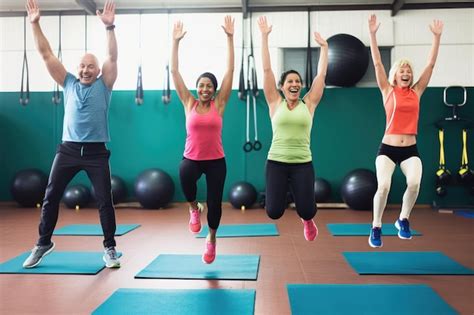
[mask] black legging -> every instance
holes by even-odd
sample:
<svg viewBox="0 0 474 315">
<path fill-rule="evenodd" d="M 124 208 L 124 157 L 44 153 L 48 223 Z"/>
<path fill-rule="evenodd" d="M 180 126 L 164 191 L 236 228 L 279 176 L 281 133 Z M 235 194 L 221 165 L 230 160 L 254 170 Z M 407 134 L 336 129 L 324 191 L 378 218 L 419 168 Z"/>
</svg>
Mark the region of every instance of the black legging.
<svg viewBox="0 0 474 315">
<path fill-rule="evenodd" d="M 288 187 L 293 195 L 298 215 L 305 220 L 309 220 L 313 218 L 317 211 L 314 193 L 314 170 L 311 162 L 303 163 L 287 163 L 267 160 L 266 167 L 266 194 L 265 199 L 267 215 L 273 219 L 279 219 L 283 214 L 287 206 L 287 194 Z"/>
<path fill-rule="evenodd" d="M 197 161 L 184 158 L 183 159 L 180 165 L 180 179 L 183 192 L 188 202 L 192 202 L 196 200 L 197 182 L 203 173 L 206 175 L 207 193 L 207 201 L 208 211 L 207 216 L 208 224 L 211 229 L 217 229 L 219 225 L 222 213 L 222 198 L 224 185 L 226 174 L 226 163 L 225 158 L 214 160 Z"/>
<path fill-rule="evenodd" d="M 116 228 L 115 213 L 112 199 L 110 170 L 109 163 L 110 152 L 106 147 L 104 143 L 87 143 L 65 142 L 58 146 L 56 154 L 49 177 L 42 208 L 39 230 L 40 237 L 38 241 L 37 245 L 46 245 L 50 244 L 52 235 L 58 219 L 59 204 L 67 185 L 79 171 L 85 170 L 93 185 L 99 209 L 100 221 L 104 235 L 103 247 L 109 247 L 117 245 L 114 238 Z"/>
</svg>

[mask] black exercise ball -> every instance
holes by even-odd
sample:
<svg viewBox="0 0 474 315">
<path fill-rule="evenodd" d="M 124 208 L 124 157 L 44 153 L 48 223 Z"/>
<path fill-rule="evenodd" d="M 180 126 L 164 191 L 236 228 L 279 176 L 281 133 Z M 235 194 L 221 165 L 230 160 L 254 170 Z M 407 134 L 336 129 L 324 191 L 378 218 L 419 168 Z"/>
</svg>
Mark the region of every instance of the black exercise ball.
<svg viewBox="0 0 474 315">
<path fill-rule="evenodd" d="M 81 184 L 77 184 L 79 185 L 74 185 L 67 188 L 64 193 L 62 200 L 67 207 L 71 209 L 77 208 L 82 208 L 88 205 L 91 199 L 91 194 L 89 188 Z"/>
<path fill-rule="evenodd" d="M 111 177 L 111 186 L 113 199 L 113 203 L 116 204 L 121 203 L 125 201 L 127 197 L 127 190 L 126 185 L 123 179 L 117 176 L 113 175 Z M 91 188 L 91 194 L 93 199 L 96 200 L 95 191 L 94 187 L 92 185 Z"/>
<path fill-rule="evenodd" d="M 172 178 L 163 170 L 154 168 L 156 169 L 150 169 L 143 171 L 137 178 L 134 187 L 135 195 L 140 204 L 145 208 L 152 209 L 157 209 L 165 206 L 173 199 L 175 188 Z"/>
<path fill-rule="evenodd" d="M 375 173 L 370 170 L 364 169 L 356 169 L 345 176 L 342 182 L 341 189 L 341 195 L 344 202 L 351 208 L 355 210 L 373 210 L 373 199 L 377 189 L 377 181 Z"/>
<path fill-rule="evenodd" d="M 326 180 L 322 178 L 316 178 L 314 183 L 314 187 L 315 201 L 318 203 L 322 203 L 326 202 L 330 199 L 331 195 L 331 188 L 330 183 Z"/>
<path fill-rule="evenodd" d="M 245 208 L 249 208 L 256 202 L 257 198 L 257 192 L 253 185 L 247 182 L 241 181 L 233 184 L 229 191 L 229 195 L 228 198 L 233 207 L 239 209 Z"/>
<path fill-rule="evenodd" d="M 328 65 L 326 79 L 326 84 L 331 85 L 345 87 L 354 86 L 365 74 L 367 70 L 369 62 L 369 57 L 368 48 L 357 38 L 351 35 L 345 34 L 338 34 L 327 39 L 328 45 Z"/>
<path fill-rule="evenodd" d="M 41 204 L 43 199 L 47 184 L 48 178 L 42 171 L 35 169 L 25 169 L 27 170 L 22 170 L 16 173 L 13 180 L 11 184 L 10 191 L 13 198 L 16 202 L 25 207 L 32 207 L 37 206 Z"/>
</svg>

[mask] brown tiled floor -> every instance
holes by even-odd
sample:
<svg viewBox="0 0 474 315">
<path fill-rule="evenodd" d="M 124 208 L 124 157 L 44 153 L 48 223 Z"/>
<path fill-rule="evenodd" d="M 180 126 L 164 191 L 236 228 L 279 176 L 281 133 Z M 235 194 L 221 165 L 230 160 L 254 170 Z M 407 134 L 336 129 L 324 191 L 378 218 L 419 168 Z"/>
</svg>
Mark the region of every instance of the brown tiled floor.
<svg viewBox="0 0 474 315">
<path fill-rule="evenodd" d="M 326 223 L 359 222 L 371 222 L 371 212 L 320 209 L 316 217 L 319 235 L 315 242 L 306 242 L 303 237 L 302 226 L 294 210 L 288 210 L 276 223 L 281 235 L 277 237 L 242 238 L 226 238 L 218 240 L 218 254 L 259 254 L 261 258 L 257 281 L 225 281 L 134 279 L 135 275 L 161 253 L 201 254 L 205 240 L 196 238 L 187 231 L 187 212 L 184 204 L 173 204 L 171 208 L 157 211 L 128 208 L 117 208 L 117 223 L 139 223 L 141 227 L 123 236 L 117 237 L 118 250 L 123 251 L 122 268 L 115 270 L 104 270 L 95 276 L 67 275 L 0 275 L 0 314 L 89 314 L 118 288 L 224 288 L 228 289 L 247 288 L 256 289 L 255 314 L 283 315 L 290 314 L 289 303 L 285 287 L 287 283 L 344 283 L 353 284 L 376 283 L 422 283 L 430 285 L 444 300 L 462 314 L 474 314 L 474 276 L 358 276 L 340 255 L 344 251 L 371 251 L 366 237 L 332 237 L 326 227 Z M 383 238 L 385 251 L 441 251 L 465 266 L 474 268 L 474 220 L 450 214 L 440 214 L 429 209 L 415 209 L 410 224 L 424 235 L 409 241 L 387 236 Z M 0 203 L 0 263 L 31 249 L 36 240 L 39 210 L 18 208 L 12 203 Z M 82 237 L 58 236 L 53 238 L 56 243 L 56 250 L 78 250 L 101 251 L 102 237 Z M 263 209 L 254 209 L 243 212 L 232 209 L 225 203 L 222 224 L 255 223 L 270 223 Z M 98 223 L 98 212 L 94 209 L 73 210 L 61 209 L 58 227 L 75 223 Z M 395 210 L 387 210 L 384 219 L 384 223 L 391 224 L 399 213 Z"/>
</svg>

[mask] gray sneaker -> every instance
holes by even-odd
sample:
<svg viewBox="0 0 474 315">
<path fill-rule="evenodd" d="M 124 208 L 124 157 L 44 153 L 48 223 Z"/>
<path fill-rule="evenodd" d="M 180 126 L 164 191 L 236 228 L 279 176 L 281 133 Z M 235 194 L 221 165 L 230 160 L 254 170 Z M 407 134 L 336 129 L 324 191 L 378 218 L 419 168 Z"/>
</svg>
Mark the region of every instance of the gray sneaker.
<svg viewBox="0 0 474 315">
<path fill-rule="evenodd" d="M 41 262 L 43 257 L 52 252 L 55 246 L 56 245 L 52 242 L 48 245 L 40 246 L 38 245 L 33 248 L 29 257 L 25 260 L 23 264 L 23 268 L 32 268 L 37 266 Z"/>
<path fill-rule="evenodd" d="M 115 247 L 109 247 L 104 250 L 104 252 L 103 259 L 107 268 L 120 268 L 120 262 L 118 258 L 117 251 L 116 253 Z"/>
</svg>

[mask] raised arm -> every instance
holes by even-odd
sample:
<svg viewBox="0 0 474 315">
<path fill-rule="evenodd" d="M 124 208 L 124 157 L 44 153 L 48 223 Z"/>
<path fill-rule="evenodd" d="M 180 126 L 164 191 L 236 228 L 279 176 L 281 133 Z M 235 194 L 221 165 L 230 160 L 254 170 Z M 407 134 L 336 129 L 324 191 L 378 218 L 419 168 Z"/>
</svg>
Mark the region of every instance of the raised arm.
<svg viewBox="0 0 474 315">
<path fill-rule="evenodd" d="M 384 97 L 385 98 L 390 88 L 390 84 L 388 81 L 387 77 L 381 58 L 380 52 L 378 46 L 376 37 L 376 33 L 381 23 L 377 23 L 377 18 L 373 13 L 369 18 L 368 22 L 370 37 L 370 46 L 372 58 L 375 70 L 376 78 L 379 89 L 381 90 Z"/>
<path fill-rule="evenodd" d="M 118 52 L 117 47 L 117 43 L 114 30 L 115 26 L 114 24 L 115 14 L 115 3 L 111 0 L 107 0 L 104 5 L 104 8 L 102 14 L 98 9 L 96 13 L 106 27 L 107 37 L 107 55 L 102 68 L 102 77 L 105 84 L 110 90 L 112 89 L 117 77 L 117 58 Z"/>
<path fill-rule="evenodd" d="M 40 17 L 40 12 L 38 4 L 36 0 L 28 0 L 26 6 L 27 13 L 32 26 L 33 34 L 36 46 L 37 49 L 46 65 L 48 71 L 52 78 L 61 86 L 63 86 L 67 73 L 67 71 L 59 60 L 54 54 L 52 50 L 48 41 L 44 35 L 42 31 L 39 23 Z"/>
<path fill-rule="evenodd" d="M 264 78 L 264 86 L 263 86 L 265 97 L 270 108 L 270 113 L 272 113 L 274 109 L 281 101 L 281 96 L 278 91 L 276 84 L 275 77 L 271 67 L 270 55 L 269 51 L 268 40 L 269 35 L 272 30 L 272 26 L 268 26 L 267 20 L 265 16 L 261 16 L 258 20 L 259 30 L 260 28 L 262 39 L 262 59 Z"/>
<path fill-rule="evenodd" d="M 183 24 L 181 21 L 177 21 L 174 25 L 173 32 L 173 39 L 171 59 L 171 72 L 173 80 L 178 96 L 186 110 L 190 109 L 194 101 L 194 97 L 187 88 L 184 83 L 184 81 L 179 71 L 178 53 L 179 47 L 179 43 L 186 33 L 183 29 Z"/>
<path fill-rule="evenodd" d="M 441 36 L 443 28 L 443 22 L 439 20 L 434 20 L 432 24 L 430 25 L 430 29 L 433 34 L 433 40 L 431 48 L 426 67 L 424 69 L 419 79 L 413 88 L 414 88 L 419 97 L 421 97 L 429 82 L 435 65 L 438 54 Z"/>
<path fill-rule="evenodd" d="M 303 99 L 309 108 L 311 113 L 313 114 L 322 97 L 325 85 L 325 80 L 327 72 L 328 62 L 328 45 L 327 41 L 323 38 L 321 36 L 318 32 L 314 32 L 314 39 L 321 47 L 320 51 L 320 55 L 318 63 L 318 72 L 316 77 L 314 78 L 310 89 Z"/>
<path fill-rule="evenodd" d="M 224 31 L 227 36 L 227 68 L 223 79 L 221 88 L 219 92 L 216 97 L 216 104 L 221 114 L 224 110 L 231 93 L 232 89 L 232 85 L 234 69 L 234 19 L 230 16 L 226 16 L 224 24 L 222 27 Z"/>
</svg>

